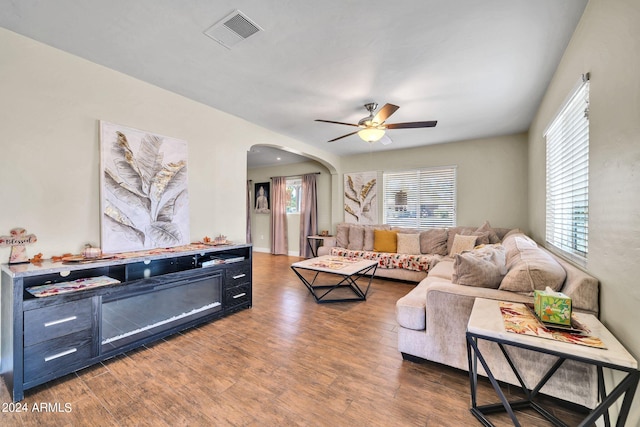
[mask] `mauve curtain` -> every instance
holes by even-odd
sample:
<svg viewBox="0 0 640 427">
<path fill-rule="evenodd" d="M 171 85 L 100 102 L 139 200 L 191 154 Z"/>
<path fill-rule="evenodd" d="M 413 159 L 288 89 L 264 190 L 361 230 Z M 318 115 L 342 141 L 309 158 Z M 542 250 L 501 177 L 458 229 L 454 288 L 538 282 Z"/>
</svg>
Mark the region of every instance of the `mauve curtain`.
<svg viewBox="0 0 640 427">
<path fill-rule="evenodd" d="M 300 256 L 307 258 L 313 257 L 307 240 L 307 236 L 312 235 L 316 235 L 318 230 L 317 221 L 317 199 L 316 174 L 305 174 L 302 178 L 302 194 L 300 220 Z"/>
<path fill-rule="evenodd" d="M 287 196 L 286 191 L 286 177 L 272 177 L 271 204 L 271 254 L 279 254 L 288 255 L 288 237 L 287 226 L 286 203 Z"/>
<path fill-rule="evenodd" d="M 252 180 L 247 180 L 246 195 L 246 243 L 252 243 L 251 230 L 251 194 Z"/>
</svg>

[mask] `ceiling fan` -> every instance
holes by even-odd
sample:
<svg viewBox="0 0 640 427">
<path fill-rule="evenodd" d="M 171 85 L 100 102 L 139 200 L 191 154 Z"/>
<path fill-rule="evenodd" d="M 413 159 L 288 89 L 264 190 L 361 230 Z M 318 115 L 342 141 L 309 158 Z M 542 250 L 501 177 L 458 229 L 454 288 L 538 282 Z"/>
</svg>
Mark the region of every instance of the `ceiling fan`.
<svg viewBox="0 0 640 427">
<path fill-rule="evenodd" d="M 428 121 L 410 122 L 389 124 L 385 123 L 388 118 L 399 109 L 399 106 L 387 103 L 374 115 L 378 105 L 377 103 L 368 103 L 363 105 L 370 115 L 362 119 L 356 124 L 328 120 L 316 119 L 315 121 L 327 123 L 339 124 L 358 127 L 361 129 L 333 139 L 327 142 L 333 142 L 357 133 L 365 142 L 375 142 L 381 140 L 385 135 L 387 129 L 405 129 L 414 128 L 435 127 L 438 121 Z M 393 142 L 387 136 L 385 144 Z"/>
</svg>

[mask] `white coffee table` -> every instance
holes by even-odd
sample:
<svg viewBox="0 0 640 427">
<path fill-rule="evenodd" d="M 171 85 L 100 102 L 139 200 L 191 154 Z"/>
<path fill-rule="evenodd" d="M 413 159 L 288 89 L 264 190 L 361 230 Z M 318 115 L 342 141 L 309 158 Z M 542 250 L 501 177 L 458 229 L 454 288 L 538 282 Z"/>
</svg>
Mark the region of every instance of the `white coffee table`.
<svg viewBox="0 0 640 427">
<path fill-rule="evenodd" d="M 587 327 L 593 336 L 599 337 L 606 349 L 596 348 L 509 332 L 506 331 L 499 305 L 499 301 L 477 298 L 472 309 L 466 333 L 472 405 L 471 412 L 485 427 L 494 425 L 485 417 L 491 413 L 507 411 L 515 426 L 521 426 L 513 411 L 531 407 L 554 424 L 563 427 L 565 424 L 533 401 L 539 391 L 565 360 L 574 360 L 597 366 L 601 403 L 590 412 L 580 426 L 592 425 L 599 417 L 604 417 L 605 425 L 610 426 L 608 409 L 618 398 L 624 394 L 618 417 L 617 426 L 624 426 L 640 377 L 637 361 L 632 356 L 595 316 L 581 313 L 575 313 L 577 320 Z M 501 348 L 516 377 L 520 379 L 523 377 L 503 346 L 512 346 L 557 356 L 558 360 L 534 388 L 528 388 L 521 379 L 521 387 L 526 397 L 516 402 L 509 402 L 500 388 L 487 363 L 478 348 L 478 340 L 485 340 L 497 343 Z M 477 384 L 477 360 L 481 363 L 489 379 L 502 403 L 478 406 L 476 398 Z M 603 371 L 605 367 L 627 374 L 608 395 L 604 388 Z"/>
<path fill-rule="evenodd" d="M 336 256 L 326 255 L 297 262 L 291 265 L 292 269 L 311 293 L 317 303 L 352 301 L 365 301 L 378 264 L 376 260 L 352 259 Z M 366 275 L 370 275 L 364 290 L 358 285 L 358 281 Z M 320 276 L 323 283 L 316 284 Z M 327 284 L 327 280 L 331 282 Z"/>
</svg>

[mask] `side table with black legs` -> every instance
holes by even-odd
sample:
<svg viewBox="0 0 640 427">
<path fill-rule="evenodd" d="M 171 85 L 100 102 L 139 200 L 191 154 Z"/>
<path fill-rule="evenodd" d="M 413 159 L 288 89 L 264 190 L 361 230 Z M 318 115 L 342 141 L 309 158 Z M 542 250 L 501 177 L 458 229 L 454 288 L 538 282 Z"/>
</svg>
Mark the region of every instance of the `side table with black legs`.
<svg viewBox="0 0 640 427">
<path fill-rule="evenodd" d="M 318 257 L 317 256 L 317 254 L 318 248 L 324 244 L 324 240 L 328 238 L 332 238 L 334 236 L 325 235 L 327 236 L 319 235 L 311 235 L 307 236 L 307 241 L 310 248 L 312 254 L 312 258 Z"/>
<path fill-rule="evenodd" d="M 625 424 L 640 377 L 637 362 L 632 356 L 595 316 L 582 313 L 573 313 L 577 320 L 587 328 L 594 337 L 598 337 L 605 348 L 597 348 L 517 333 L 508 332 L 505 328 L 499 301 L 476 298 L 468 324 L 466 335 L 471 393 L 471 412 L 485 427 L 494 425 L 485 417 L 494 412 L 507 412 L 516 427 L 521 425 L 515 414 L 518 409 L 532 408 L 556 426 L 566 425 L 534 400 L 539 391 L 565 360 L 573 360 L 596 366 L 598 375 L 599 403 L 579 425 L 584 426 L 593 425 L 597 419 L 603 418 L 605 427 L 611 425 L 609 409 L 622 396 L 622 401 L 618 414 L 616 426 L 621 427 Z M 478 347 L 479 340 L 491 341 L 498 344 L 520 384 L 526 398 L 515 402 L 509 402 L 492 373 L 490 364 L 482 355 Z M 510 346 L 557 356 L 557 361 L 534 388 L 526 385 L 518 368 L 505 349 Z M 495 391 L 500 399 L 500 403 L 477 406 L 477 388 L 478 360 L 484 369 Z M 625 374 L 614 388 L 606 393 L 603 375 L 604 367 Z"/>
</svg>

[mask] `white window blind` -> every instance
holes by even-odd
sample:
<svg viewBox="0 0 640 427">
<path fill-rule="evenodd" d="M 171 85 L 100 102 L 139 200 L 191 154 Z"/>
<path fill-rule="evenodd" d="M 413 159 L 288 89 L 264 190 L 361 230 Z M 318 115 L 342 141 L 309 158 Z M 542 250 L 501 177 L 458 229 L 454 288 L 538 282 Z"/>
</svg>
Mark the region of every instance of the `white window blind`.
<svg viewBox="0 0 640 427">
<path fill-rule="evenodd" d="M 449 227 L 456 225 L 456 167 L 451 167 L 393 172 L 387 172 L 383 174 L 384 197 L 383 209 L 384 223 L 395 226 L 411 227 L 416 228 Z"/>
<path fill-rule="evenodd" d="M 546 240 L 548 244 L 562 251 L 571 258 L 585 264 L 588 250 L 588 195 L 589 173 L 589 127 L 588 118 L 589 96 L 588 73 L 572 92 L 567 101 L 545 132 L 546 144 Z"/>
</svg>

